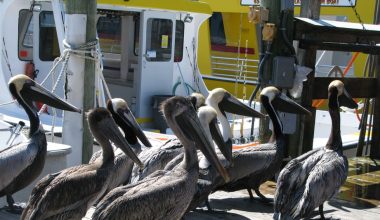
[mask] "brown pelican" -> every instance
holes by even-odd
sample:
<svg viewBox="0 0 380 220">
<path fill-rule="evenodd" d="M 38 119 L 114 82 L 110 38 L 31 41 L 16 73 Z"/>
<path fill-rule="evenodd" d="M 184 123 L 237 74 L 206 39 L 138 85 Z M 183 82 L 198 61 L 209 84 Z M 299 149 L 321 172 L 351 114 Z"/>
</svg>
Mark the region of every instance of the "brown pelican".
<svg viewBox="0 0 380 220">
<path fill-rule="evenodd" d="M 117 125 L 123 130 L 125 137 L 127 141 L 131 146 L 137 156 L 142 150 L 149 150 L 151 144 L 146 136 L 140 127 L 130 110 L 126 101 L 120 98 L 113 98 L 112 100 L 108 100 L 107 104 L 107 108 L 110 112 Z M 128 182 L 132 171 L 133 162 L 121 149 L 114 147 L 115 155 L 114 162 L 113 175 L 109 177 L 111 181 L 108 185 L 107 184 L 108 188 L 107 192 L 118 186 Z M 89 163 L 93 163 L 100 159 L 101 161 L 102 154 L 102 150 L 101 150 L 94 153 Z M 143 145 L 139 143 L 137 137 L 141 141 Z"/>
<path fill-rule="evenodd" d="M 324 148 L 310 151 L 290 161 L 281 171 L 277 181 L 277 187 L 275 195 L 275 210 L 274 219 L 299 219 L 304 217 L 308 217 L 315 208 L 319 206 L 319 212 L 322 219 L 324 219 L 323 210 L 323 203 L 333 197 L 338 191 L 341 185 L 345 182 L 348 172 L 348 165 L 347 158 L 343 155 L 342 148 L 342 143 L 340 129 L 340 122 L 339 107 L 344 106 L 350 108 L 357 108 L 357 105 L 344 88 L 344 84 L 338 80 L 331 82 L 328 88 L 329 112 L 331 117 L 332 125 L 331 132 L 327 143 Z"/>
<path fill-rule="evenodd" d="M 177 156 L 183 152 L 182 144 L 178 140 L 174 139 L 169 141 L 162 146 L 158 147 L 153 147 L 152 150 L 142 152 L 139 156 L 145 167 L 141 173 L 135 168 L 133 169 L 131 183 L 135 182 L 144 178 L 155 171 L 165 168 L 167 164 L 173 160 Z M 264 115 L 252 109 L 234 97 L 224 89 L 219 88 L 211 91 L 206 101 L 207 104 L 215 109 L 218 115 L 224 115 L 228 112 L 251 117 L 264 117 Z M 228 134 L 224 141 L 227 146 L 226 150 L 221 152 L 226 159 L 232 164 L 232 134 L 230 130 L 225 129 L 223 125 L 223 137 L 225 137 L 227 132 Z M 194 107 L 198 107 L 203 105 L 201 97 L 193 95 L 190 97 L 193 103 L 199 103 Z M 225 122 L 221 120 L 221 124 L 226 123 L 229 125 L 227 120 L 224 116 Z M 213 100 L 208 102 L 209 99 Z M 224 163 L 228 165 L 228 162 Z"/>
<path fill-rule="evenodd" d="M 159 170 L 140 181 L 136 183 L 116 188 L 106 195 L 97 205 L 92 220 L 107 219 L 178 219 L 182 217 L 195 191 L 195 187 L 198 177 L 198 163 L 196 147 L 204 153 L 212 164 L 221 174 L 228 181 L 228 176 L 225 170 L 218 160 L 212 146 L 200 124 L 195 111 L 190 101 L 183 97 L 174 97 L 165 101 L 162 106 L 162 110 L 169 126 L 171 127 L 174 133 L 182 143 L 185 150 L 184 157 L 181 163 L 171 170 Z"/>
<path fill-rule="evenodd" d="M 260 97 L 262 106 L 266 109 L 273 124 L 275 140 L 274 142 L 263 144 L 253 147 L 236 150 L 233 151 L 232 158 L 234 165 L 227 168 L 231 180 L 227 184 L 220 180 L 220 176 L 214 171 L 205 172 L 200 171 L 200 178 L 198 186 L 198 190 L 189 208 L 189 210 L 193 209 L 203 202 L 207 202 L 207 198 L 210 193 L 217 190 L 233 191 L 250 188 L 257 189 L 264 182 L 274 176 L 274 175 L 280 168 L 283 157 L 283 150 L 285 146 L 285 140 L 282 131 L 282 126 L 277 114 L 276 109 L 285 112 L 289 112 L 305 114 L 309 114 L 309 111 L 308 111 L 287 97 L 274 87 L 268 87 L 262 90 Z"/>
<path fill-rule="evenodd" d="M 228 121 L 226 116 L 226 112 L 227 112 L 244 116 L 258 118 L 263 118 L 266 116 L 252 109 L 231 95 L 229 92 L 222 88 L 218 88 L 211 90 L 206 100 L 206 105 L 213 107 L 217 113 L 217 117 L 222 127 L 222 133 L 225 141 L 231 148 L 232 153 L 232 141 L 233 135 L 231 131 L 230 125 Z"/>
<path fill-rule="evenodd" d="M 52 174 L 45 177 L 36 185 L 32 192 L 27 206 L 22 214 L 21 219 L 35 220 L 38 219 L 79 219 L 83 217 L 89 207 L 101 197 L 106 191 L 111 180 L 109 177 L 112 173 L 114 166 L 114 153 L 112 148 L 111 141 L 118 147 L 122 149 L 133 161 L 141 166 L 143 166 L 128 144 L 112 118 L 110 112 L 104 108 L 98 108 L 88 112 L 88 121 L 90 129 L 95 138 L 101 146 L 103 150 L 102 160 L 98 160 L 91 164 L 80 165 L 75 167 L 68 168 L 58 173 Z"/>
<path fill-rule="evenodd" d="M 141 170 L 135 166 L 133 168 L 130 182 L 133 183 L 138 181 L 146 177 L 155 171 L 164 169 L 167 164 L 180 154 L 183 153 L 183 148 L 181 142 L 177 138 L 173 138 L 161 145 L 156 145 L 151 148 L 143 150 L 139 155 L 139 159 L 144 163 L 144 168 Z M 191 96 L 186 97 L 192 104 L 195 109 L 196 110 L 202 106 L 204 106 L 205 100 L 204 96 L 199 93 L 192 93 Z M 177 161 L 180 162 L 180 160 Z"/>
<path fill-rule="evenodd" d="M 21 74 L 11 78 L 9 82 L 9 90 L 26 112 L 28 116 L 30 123 L 29 137 L 28 141 L 7 148 L 0 151 L 0 197 L 5 195 L 11 211 L 17 212 L 21 212 L 20 208 L 14 206 L 14 201 L 12 197 L 12 194 L 22 189 L 28 185 L 39 176 L 44 166 L 47 149 L 46 137 L 43 129 L 40 123 L 37 111 L 32 103 L 34 101 L 39 101 L 59 109 L 70 111 L 81 112 L 80 110 L 62 100 L 42 87 L 25 75 Z"/>
</svg>

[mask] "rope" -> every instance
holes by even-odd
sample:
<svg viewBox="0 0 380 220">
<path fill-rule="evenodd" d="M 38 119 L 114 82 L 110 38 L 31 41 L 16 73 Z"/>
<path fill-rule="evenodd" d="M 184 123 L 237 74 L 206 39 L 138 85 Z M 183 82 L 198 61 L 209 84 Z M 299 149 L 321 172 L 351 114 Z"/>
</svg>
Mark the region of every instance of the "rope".
<svg viewBox="0 0 380 220">
<path fill-rule="evenodd" d="M 96 66 L 96 71 L 98 74 L 100 78 L 100 82 L 98 86 L 101 87 L 102 85 L 101 94 L 104 98 L 104 90 L 106 91 L 106 95 L 107 95 L 109 99 L 112 99 L 112 97 L 105 79 L 103 73 L 103 60 L 101 59 L 99 59 L 99 54 L 101 54 L 101 50 L 100 45 L 98 42 L 96 45 L 96 54 L 98 59 L 97 59 L 96 63 L 97 67 Z M 106 104 L 105 101 L 106 100 L 102 100 L 104 101 L 104 105 Z M 98 38 L 97 36 L 97 41 L 99 42 Z"/>
<path fill-rule="evenodd" d="M 89 49 L 96 49 L 96 46 L 99 40 L 95 40 L 79 46 L 78 47 L 74 47 L 70 45 L 64 39 L 63 44 L 65 49 L 60 57 L 55 59 L 53 65 L 53 67 L 42 82 L 41 83 L 42 86 L 51 75 L 52 75 L 59 63 L 63 61 L 63 65 L 59 75 L 53 87 L 51 92 L 53 93 L 56 91 L 58 84 L 61 80 L 63 75 L 67 72 L 68 61 L 71 55 L 74 55 L 82 58 L 96 61 L 99 57 L 92 51 L 94 50 L 89 51 Z M 47 106 L 45 103 L 41 108 L 37 115 L 39 115 L 43 112 L 44 112 Z M 93 56 L 94 57 L 86 56 L 87 55 L 85 54 L 89 54 Z"/>
</svg>

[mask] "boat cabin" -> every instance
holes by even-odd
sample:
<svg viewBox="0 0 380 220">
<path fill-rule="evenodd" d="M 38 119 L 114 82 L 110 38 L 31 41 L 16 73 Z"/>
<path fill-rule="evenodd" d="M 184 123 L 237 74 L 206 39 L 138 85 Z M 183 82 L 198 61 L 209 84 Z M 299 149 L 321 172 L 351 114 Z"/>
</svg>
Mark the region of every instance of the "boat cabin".
<svg viewBox="0 0 380 220">
<path fill-rule="evenodd" d="M 124 98 L 130 105 L 140 123 L 148 123 L 152 122 L 154 96 L 188 95 L 196 91 L 208 94 L 207 90 L 201 78 L 197 65 L 197 52 L 199 26 L 212 14 L 208 5 L 197 1 L 177 0 L 163 0 L 159 4 L 154 1 L 115 1 L 98 1 L 97 20 L 96 24 L 99 41 L 103 74 L 112 97 Z M 12 100 L 6 84 L 11 76 L 17 74 L 27 74 L 35 79 L 38 83 L 44 82 L 45 87 L 52 89 L 55 81 L 61 69 L 57 67 L 56 74 L 44 81 L 54 64 L 54 60 L 63 52 L 64 28 L 64 7 L 61 1 L 0 0 L 0 34 L 2 55 L 0 73 L 1 92 L 0 103 L 4 103 Z M 61 80 L 55 92 L 62 97 L 64 93 L 64 80 Z M 6 106 L 2 109 L 10 111 L 15 106 Z M 21 108 L 19 113 L 23 114 Z"/>
</svg>

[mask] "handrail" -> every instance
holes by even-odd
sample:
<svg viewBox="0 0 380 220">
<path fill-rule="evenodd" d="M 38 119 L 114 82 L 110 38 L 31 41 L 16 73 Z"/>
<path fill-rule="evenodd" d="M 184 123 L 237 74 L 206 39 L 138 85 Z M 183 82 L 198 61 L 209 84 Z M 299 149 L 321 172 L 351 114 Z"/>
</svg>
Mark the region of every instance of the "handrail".
<svg viewBox="0 0 380 220">
<path fill-rule="evenodd" d="M 243 77 L 240 75 L 245 75 L 245 79 L 257 80 L 257 78 L 258 60 L 245 58 L 233 57 L 215 56 L 211 56 L 211 61 L 212 75 L 224 78 L 225 77 L 230 79 L 234 78 L 236 82 L 236 77 Z"/>
</svg>

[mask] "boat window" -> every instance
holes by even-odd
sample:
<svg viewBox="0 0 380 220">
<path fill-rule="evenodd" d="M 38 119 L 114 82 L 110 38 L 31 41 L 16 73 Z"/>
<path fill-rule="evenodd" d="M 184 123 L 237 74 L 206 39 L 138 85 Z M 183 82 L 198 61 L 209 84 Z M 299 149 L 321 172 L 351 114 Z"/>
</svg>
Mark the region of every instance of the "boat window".
<svg viewBox="0 0 380 220">
<path fill-rule="evenodd" d="M 173 24 L 172 20 L 164 19 L 150 18 L 147 22 L 147 29 L 148 33 L 147 34 L 146 53 L 145 55 L 147 60 L 152 62 L 163 61 L 170 61 L 171 57 L 172 45 L 172 34 Z"/>
<path fill-rule="evenodd" d="M 22 9 L 24 10 L 20 10 L 19 14 L 18 29 L 18 51 L 19 59 L 25 61 L 29 61 L 33 59 L 33 24 L 32 20 L 33 12 L 27 9 Z"/>
<path fill-rule="evenodd" d="M 175 43 L 174 61 L 175 62 L 181 62 L 183 57 L 183 53 L 184 35 L 184 22 L 179 20 L 177 20 L 176 22 L 176 26 Z"/>
<path fill-rule="evenodd" d="M 104 17 L 100 17 L 97 23 L 97 28 L 100 44 L 100 45 L 102 52 L 120 54 L 121 52 L 121 16 L 108 16 Z"/>
<path fill-rule="evenodd" d="M 214 12 L 210 18 L 209 21 L 210 30 L 211 40 L 211 44 L 224 45 L 226 45 L 226 40 L 224 27 L 222 15 L 220 12 Z"/>
<path fill-rule="evenodd" d="M 49 11 L 43 11 L 42 13 L 41 11 L 39 18 L 40 32 L 39 43 L 40 41 L 39 48 L 39 54 L 40 60 L 45 61 L 52 61 L 57 57 L 60 55 L 58 40 L 55 25 L 54 19 L 53 12 Z"/>
</svg>

